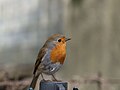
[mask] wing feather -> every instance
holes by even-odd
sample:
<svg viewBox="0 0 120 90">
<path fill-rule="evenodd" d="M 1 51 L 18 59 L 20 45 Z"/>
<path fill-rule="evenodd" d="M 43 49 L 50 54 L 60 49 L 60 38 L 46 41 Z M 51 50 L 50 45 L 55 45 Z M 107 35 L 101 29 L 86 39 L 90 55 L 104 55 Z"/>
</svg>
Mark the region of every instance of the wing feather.
<svg viewBox="0 0 120 90">
<path fill-rule="evenodd" d="M 43 58 L 46 53 L 46 49 L 44 45 L 40 50 L 38 54 L 38 56 L 36 60 L 34 69 L 33 74 L 35 74 Z"/>
</svg>

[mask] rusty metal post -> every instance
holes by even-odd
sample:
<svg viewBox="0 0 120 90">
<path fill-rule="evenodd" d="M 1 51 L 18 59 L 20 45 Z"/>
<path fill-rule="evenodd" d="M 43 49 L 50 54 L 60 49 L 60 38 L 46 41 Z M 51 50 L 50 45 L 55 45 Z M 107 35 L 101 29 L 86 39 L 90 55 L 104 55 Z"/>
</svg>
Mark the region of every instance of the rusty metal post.
<svg viewBox="0 0 120 90">
<path fill-rule="evenodd" d="M 68 83 L 66 82 L 59 82 L 45 81 L 41 81 L 40 84 L 40 86 L 39 90 L 67 90 L 68 88 Z"/>
</svg>

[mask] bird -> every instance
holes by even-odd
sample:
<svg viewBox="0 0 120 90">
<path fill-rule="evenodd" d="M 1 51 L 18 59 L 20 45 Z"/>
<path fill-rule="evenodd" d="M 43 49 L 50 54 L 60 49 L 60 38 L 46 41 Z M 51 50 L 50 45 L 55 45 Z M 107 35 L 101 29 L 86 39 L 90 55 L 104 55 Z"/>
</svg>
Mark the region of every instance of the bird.
<svg viewBox="0 0 120 90">
<path fill-rule="evenodd" d="M 59 81 L 55 78 L 54 74 L 61 68 L 64 63 L 66 56 L 66 42 L 70 40 L 71 40 L 71 38 L 67 38 L 63 35 L 61 34 L 53 34 L 53 35 L 49 37 L 43 46 L 40 50 L 37 57 L 34 67 L 33 76 L 33 78 L 31 82 L 30 87 L 31 89 L 28 90 L 34 90 L 35 86 L 36 86 L 37 80 L 40 74 L 41 76 L 44 81 L 46 81 L 43 76 L 43 74 L 51 75 L 53 77 L 54 81 Z"/>
</svg>

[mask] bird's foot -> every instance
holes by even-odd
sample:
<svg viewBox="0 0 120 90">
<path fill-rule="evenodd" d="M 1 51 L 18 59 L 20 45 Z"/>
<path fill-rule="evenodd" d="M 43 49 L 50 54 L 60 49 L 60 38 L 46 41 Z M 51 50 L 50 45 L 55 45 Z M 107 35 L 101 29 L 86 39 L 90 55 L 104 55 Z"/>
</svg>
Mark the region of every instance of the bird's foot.
<svg viewBox="0 0 120 90">
<path fill-rule="evenodd" d="M 60 82 L 63 80 L 59 80 L 55 79 L 51 81 Z"/>
<path fill-rule="evenodd" d="M 47 82 L 51 82 L 51 80 L 47 80 L 43 79 L 42 81 Z"/>
</svg>

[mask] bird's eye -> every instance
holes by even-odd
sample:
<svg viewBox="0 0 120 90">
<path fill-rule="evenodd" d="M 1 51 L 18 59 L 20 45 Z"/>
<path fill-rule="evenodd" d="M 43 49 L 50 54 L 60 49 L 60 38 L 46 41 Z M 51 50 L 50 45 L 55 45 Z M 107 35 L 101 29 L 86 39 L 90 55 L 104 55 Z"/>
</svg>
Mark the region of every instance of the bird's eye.
<svg viewBox="0 0 120 90">
<path fill-rule="evenodd" d="M 58 39 L 58 42 L 61 42 L 61 39 Z"/>
</svg>

